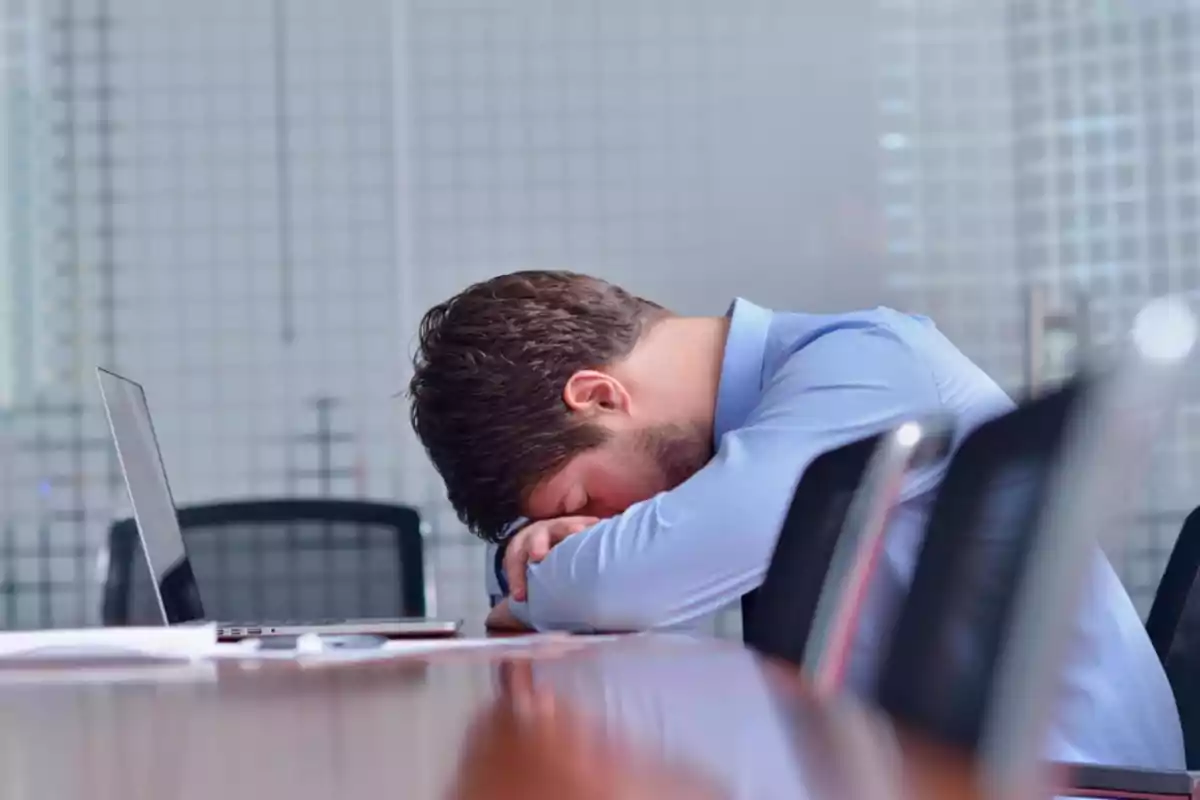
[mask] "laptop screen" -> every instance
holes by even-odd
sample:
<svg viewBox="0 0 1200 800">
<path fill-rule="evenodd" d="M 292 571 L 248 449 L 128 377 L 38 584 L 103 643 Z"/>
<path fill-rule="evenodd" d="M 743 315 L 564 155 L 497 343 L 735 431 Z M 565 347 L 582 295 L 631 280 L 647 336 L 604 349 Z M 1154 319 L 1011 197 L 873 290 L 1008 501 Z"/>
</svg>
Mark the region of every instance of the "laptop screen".
<svg viewBox="0 0 1200 800">
<path fill-rule="evenodd" d="M 197 586 L 187 556 L 172 496 L 143 388 L 139 384 L 109 371 L 97 369 L 103 400 L 146 558 L 158 589 L 164 620 L 171 624 L 203 619 L 204 613 Z"/>
<path fill-rule="evenodd" d="M 803 659 L 814 624 L 819 602 L 827 580 L 845 577 L 829 575 L 831 561 L 856 491 L 881 437 L 872 436 L 820 455 L 807 467 L 797 485 L 763 583 L 757 591 L 748 620 L 744 620 L 747 644 L 764 653 L 799 665 Z"/>
<path fill-rule="evenodd" d="M 1070 411 L 1080 384 L 1072 384 L 979 427 L 966 438 L 950 464 L 932 508 L 908 600 L 899 619 L 879 687 L 879 703 L 889 714 L 920 730 L 973 751 L 978 747 L 987 715 L 1000 652 L 1004 646 L 1018 582 L 1025 569 Z"/>
</svg>

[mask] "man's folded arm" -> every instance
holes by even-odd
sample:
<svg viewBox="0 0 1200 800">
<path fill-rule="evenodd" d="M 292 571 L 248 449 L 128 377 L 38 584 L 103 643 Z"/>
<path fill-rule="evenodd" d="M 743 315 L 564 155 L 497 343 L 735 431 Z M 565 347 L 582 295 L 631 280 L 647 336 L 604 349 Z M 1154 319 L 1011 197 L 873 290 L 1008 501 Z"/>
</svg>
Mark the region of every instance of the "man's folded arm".
<svg viewBox="0 0 1200 800">
<path fill-rule="evenodd" d="M 559 543 L 542 562 L 528 566 L 528 603 L 509 603 L 515 617 L 537 629 L 592 630 L 637 630 L 681 625 L 724 608 L 761 583 L 793 489 L 802 469 L 819 454 L 940 406 L 932 380 L 923 380 L 906 346 L 885 335 L 838 332 L 807 346 L 803 359 L 794 359 L 777 373 L 745 426 L 724 436 L 714 460 L 687 481 Z"/>
</svg>

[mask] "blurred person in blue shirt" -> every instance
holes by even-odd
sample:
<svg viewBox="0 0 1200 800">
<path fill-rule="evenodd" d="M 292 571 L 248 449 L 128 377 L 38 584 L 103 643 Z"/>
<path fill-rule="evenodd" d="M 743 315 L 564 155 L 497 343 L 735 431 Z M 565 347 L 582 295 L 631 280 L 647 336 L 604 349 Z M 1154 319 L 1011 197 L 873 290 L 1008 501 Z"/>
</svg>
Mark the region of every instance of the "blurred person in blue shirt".
<svg viewBox="0 0 1200 800">
<path fill-rule="evenodd" d="M 579 631 L 660 629 L 687 625 L 729 606 L 762 582 L 794 484 L 807 464 L 822 453 L 928 412 L 948 412 L 958 420 L 958 439 L 981 422 L 1014 407 L 1003 391 L 925 319 L 884 308 L 833 315 L 772 312 L 740 298 L 720 317 L 682 317 L 603 280 L 567 272 L 522 272 L 485 280 L 430 310 L 423 320 L 410 390 L 413 426 L 446 484 L 449 500 L 466 525 L 493 544 L 514 531 L 502 565 L 512 591 L 489 615 L 490 626 Z M 1173 694 L 1137 614 L 1112 568 L 1101 554 L 1067 669 L 1050 759 L 1179 770 L 1184 764 L 1181 728 Z M 891 615 L 911 581 L 925 516 L 946 463 L 913 472 L 902 491 L 850 663 L 851 683 L 860 692 L 870 688 Z"/>
</svg>

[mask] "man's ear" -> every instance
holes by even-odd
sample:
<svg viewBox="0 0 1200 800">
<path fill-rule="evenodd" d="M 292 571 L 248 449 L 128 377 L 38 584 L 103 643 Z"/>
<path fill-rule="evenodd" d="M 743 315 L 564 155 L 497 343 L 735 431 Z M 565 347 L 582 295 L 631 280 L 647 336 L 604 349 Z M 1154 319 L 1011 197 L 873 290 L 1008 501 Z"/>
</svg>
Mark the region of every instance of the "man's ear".
<svg viewBox="0 0 1200 800">
<path fill-rule="evenodd" d="M 598 370 L 580 370 L 572 375 L 564 388 L 563 397 L 565 403 L 572 412 L 588 416 L 616 413 L 628 413 L 630 404 L 629 394 L 619 380 L 612 376 Z"/>
</svg>

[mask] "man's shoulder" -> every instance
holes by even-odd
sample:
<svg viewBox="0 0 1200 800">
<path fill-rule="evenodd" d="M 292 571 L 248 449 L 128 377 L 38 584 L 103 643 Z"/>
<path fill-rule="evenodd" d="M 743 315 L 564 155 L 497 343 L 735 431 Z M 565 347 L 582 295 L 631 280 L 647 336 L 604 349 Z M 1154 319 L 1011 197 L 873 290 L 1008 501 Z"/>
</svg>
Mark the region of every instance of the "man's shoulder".
<svg viewBox="0 0 1200 800">
<path fill-rule="evenodd" d="M 764 362 L 764 382 L 791 373 L 822 382 L 827 378 L 844 383 L 875 382 L 878 388 L 917 394 L 924 399 L 932 387 L 939 407 L 974 418 L 976 411 L 1007 410 L 1012 403 L 992 378 L 957 347 L 939 330 L 931 318 L 880 306 L 873 309 L 822 315 L 782 312 L 775 316 Z"/>
<path fill-rule="evenodd" d="M 965 428 L 1011 408 L 1011 400 L 987 374 L 952 344 L 928 318 L 883 307 L 841 314 L 780 314 L 768 343 L 763 364 L 763 389 L 754 419 L 771 419 L 774 425 L 793 413 L 800 428 L 811 429 L 816 408 L 829 415 L 830 425 L 847 426 L 858 420 L 865 429 L 870 421 L 897 418 L 906 415 L 945 411 L 954 414 Z"/>
<path fill-rule="evenodd" d="M 814 313 L 794 311 L 772 311 L 772 338 L 776 344 L 795 351 L 808 344 L 835 333 L 850 335 L 869 335 L 882 333 L 902 340 L 937 329 L 932 320 L 925 316 L 907 313 L 885 306 L 877 306 L 872 308 L 833 313 Z"/>
<path fill-rule="evenodd" d="M 855 369 L 867 375 L 878 369 L 877 360 L 891 361 L 898 355 L 921 353 L 928 332 L 937 333 L 932 321 L 925 317 L 906 314 L 884 306 L 876 308 L 832 314 L 817 314 L 797 312 L 774 312 L 764 360 L 764 383 L 785 368 L 808 370 L 823 369 L 829 366 Z"/>
</svg>

